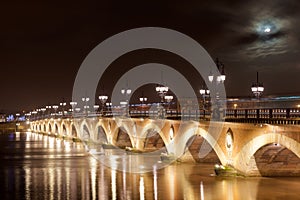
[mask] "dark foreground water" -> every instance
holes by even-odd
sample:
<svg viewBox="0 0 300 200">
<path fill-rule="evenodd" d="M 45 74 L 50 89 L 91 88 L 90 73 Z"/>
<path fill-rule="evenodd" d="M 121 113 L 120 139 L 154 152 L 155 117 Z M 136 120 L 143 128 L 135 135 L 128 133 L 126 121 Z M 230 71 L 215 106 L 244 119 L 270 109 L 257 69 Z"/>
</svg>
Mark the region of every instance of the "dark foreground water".
<svg viewBox="0 0 300 200">
<path fill-rule="evenodd" d="M 152 172 L 141 174 L 133 174 L 120 171 L 111 170 L 87 154 L 82 144 L 41 135 L 33 133 L 12 133 L 10 134 L 0 134 L 0 199 L 104 199 L 203 199 L 207 200 L 214 199 L 239 199 L 243 200 L 252 199 L 282 199 L 286 200 L 295 199 L 300 199 L 300 178 L 223 178 L 213 176 L 213 165 L 179 163 L 174 164 L 162 169 L 154 170 Z"/>
</svg>

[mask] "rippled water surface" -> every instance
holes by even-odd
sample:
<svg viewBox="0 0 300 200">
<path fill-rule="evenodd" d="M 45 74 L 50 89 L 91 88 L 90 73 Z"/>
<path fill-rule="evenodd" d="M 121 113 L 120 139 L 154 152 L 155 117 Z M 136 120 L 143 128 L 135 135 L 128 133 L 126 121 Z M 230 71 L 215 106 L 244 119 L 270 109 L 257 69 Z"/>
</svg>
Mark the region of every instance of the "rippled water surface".
<svg viewBox="0 0 300 200">
<path fill-rule="evenodd" d="M 76 143 L 42 135 L 33 133 L 13 133 L 0 135 L 0 185 L 1 194 L 0 199 L 207 199 L 283 199 L 287 200 L 292 199 L 300 199 L 300 178 L 257 178 L 223 178 L 213 176 L 213 166 L 208 164 L 176 163 L 162 169 L 154 169 L 150 172 L 141 174 L 123 172 L 110 169 L 86 153 L 84 146 L 80 143 Z M 123 154 L 117 154 L 121 159 L 129 155 Z M 131 155 L 134 160 L 134 155 Z"/>
</svg>

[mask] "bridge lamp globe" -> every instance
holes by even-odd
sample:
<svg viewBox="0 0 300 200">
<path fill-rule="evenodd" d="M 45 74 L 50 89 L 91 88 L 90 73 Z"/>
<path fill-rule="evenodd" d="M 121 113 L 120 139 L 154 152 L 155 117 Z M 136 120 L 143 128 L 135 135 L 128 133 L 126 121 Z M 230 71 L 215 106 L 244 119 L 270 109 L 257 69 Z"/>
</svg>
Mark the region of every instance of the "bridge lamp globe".
<svg viewBox="0 0 300 200">
<path fill-rule="evenodd" d="M 147 101 L 147 98 L 145 97 L 141 97 L 138 99 L 142 102 Z"/>
<path fill-rule="evenodd" d="M 211 82 L 212 83 L 214 79 L 214 77 L 212 73 L 210 71 L 210 75 L 208 77 L 209 82 Z"/>
<path fill-rule="evenodd" d="M 172 95 L 168 95 L 163 98 L 169 103 L 173 100 L 173 96 Z"/>
<path fill-rule="evenodd" d="M 200 89 L 199 91 L 201 95 L 204 95 L 205 93 L 205 89 Z"/>
<path fill-rule="evenodd" d="M 264 91 L 264 88 L 262 83 L 259 83 L 258 78 L 258 71 L 257 73 L 257 78 L 256 83 L 253 83 L 251 89 L 252 93 L 258 98 L 261 96 Z"/>
<path fill-rule="evenodd" d="M 77 104 L 77 102 L 70 102 L 70 104 L 72 107 L 73 109 Z"/>
<path fill-rule="evenodd" d="M 84 102 L 88 102 L 90 100 L 89 97 L 83 97 L 82 100 Z"/>
<path fill-rule="evenodd" d="M 101 103 L 104 104 L 106 104 L 104 103 L 108 100 L 108 96 L 104 95 L 101 95 L 98 97 Z"/>
<path fill-rule="evenodd" d="M 123 94 L 130 95 L 132 91 L 131 89 L 130 89 L 121 89 L 121 94 L 122 94 L 125 95 Z"/>
</svg>

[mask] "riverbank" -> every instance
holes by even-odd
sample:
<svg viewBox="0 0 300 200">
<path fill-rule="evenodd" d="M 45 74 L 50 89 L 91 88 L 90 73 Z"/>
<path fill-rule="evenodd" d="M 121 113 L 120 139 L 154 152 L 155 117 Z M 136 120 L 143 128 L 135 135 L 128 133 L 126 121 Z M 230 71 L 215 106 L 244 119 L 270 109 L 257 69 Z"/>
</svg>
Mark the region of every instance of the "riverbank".
<svg viewBox="0 0 300 200">
<path fill-rule="evenodd" d="M 25 122 L 1 122 L 0 125 L 0 133 L 4 133 L 19 132 L 25 132 L 30 128 L 29 124 L 28 124 Z"/>
</svg>

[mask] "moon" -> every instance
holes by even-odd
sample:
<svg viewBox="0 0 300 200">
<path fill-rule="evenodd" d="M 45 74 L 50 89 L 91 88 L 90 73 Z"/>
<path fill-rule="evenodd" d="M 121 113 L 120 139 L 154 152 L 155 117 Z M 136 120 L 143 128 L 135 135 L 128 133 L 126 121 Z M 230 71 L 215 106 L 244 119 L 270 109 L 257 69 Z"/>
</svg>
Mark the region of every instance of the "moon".
<svg viewBox="0 0 300 200">
<path fill-rule="evenodd" d="M 268 27 L 267 26 L 264 30 L 265 33 L 267 33 L 271 32 L 271 29 Z"/>
</svg>

